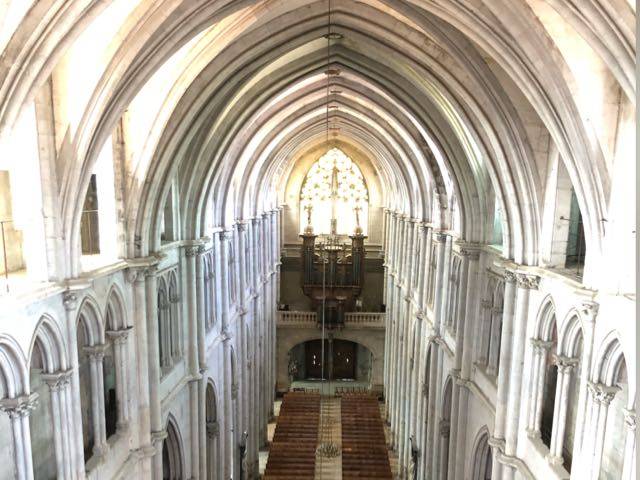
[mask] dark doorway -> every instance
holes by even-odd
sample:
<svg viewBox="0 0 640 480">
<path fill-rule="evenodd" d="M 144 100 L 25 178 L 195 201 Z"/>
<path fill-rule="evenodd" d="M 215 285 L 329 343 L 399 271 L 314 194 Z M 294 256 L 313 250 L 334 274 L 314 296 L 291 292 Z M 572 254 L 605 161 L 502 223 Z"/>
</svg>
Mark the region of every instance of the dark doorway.
<svg viewBox="0 0 640 480">
<path fill-rule="evenodd" d="M 343 379 L 356 380 L 357 353 L 357 344 L 346 340 L 324 340 L 325 349 L 324 354 L 324 369 L 323 371 L 322 352 L 322 340 L 309 341 L 304 344 L 305 354 L 305 370 L 307 379 L 322 379 L 324 374 L 324 378 L 334 380 Z"/>
</svg>

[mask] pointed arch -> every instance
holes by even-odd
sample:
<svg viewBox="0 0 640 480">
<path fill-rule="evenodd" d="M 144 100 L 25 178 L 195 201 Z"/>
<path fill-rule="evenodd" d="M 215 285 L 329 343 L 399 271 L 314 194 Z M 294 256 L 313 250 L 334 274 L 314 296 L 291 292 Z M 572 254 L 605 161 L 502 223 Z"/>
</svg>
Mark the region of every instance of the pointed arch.
<svg viewBox="0 0 640 480">
<path fill-rule="evenodd" d="M 105 314 L 105 329 L 113 331 L 125 329 L 128 325 L 128 321 L 126 313 L 125 304 L 120 287 L 115 282 L 110 288 L 107 297 L 107 302 Z"/>
<path fill-rule="evenodd" d="M 69 364 L 68 360 L 66 343 L 62 332 L 57 322 L 50 316 L 45 313 L 40 319 L 35 329 L 35 333 L 31 341 L 29 352 L 29 367 L 31 364 L 35 345 L 38 345 L 41 356 L 43 371 L 47 373 L 52 373 L 68 369 Z"/>
<path fill-rule="evenodd" d="M 23 353 L 17 342 L 11 337 L 4 334 L 0 334 L 0 399 L 7 398 L 15 398 L 29 394 L 29 385 L 27 363 Z"/>
<path fill-rule="evenodd" d="M 470 469 L 472 480 L 487 480 L 491 478 L 492 462 L 492 452 L 488 442 L 489 438 L 489 431 L 486 425 L 481 428 L 477 434 L 473 444 Z"/>
<path fill-rule="evenodd" d="M 536 320 L 536 324 L 534 337 L 548 342 L 551 338 L 553 327 L 556 323 L 555 311 L 556 311 L 554 302 L 550 294 L 542 302 Z"/>
<path fill-rule="evenodd" d="M 92 296 L 86 295 L 80 304 L 79 311 L 77 318 L 77 325 L 78 329 L 81 329 L 88 346 L 103 344 L 105 339 L 104 324 L 97 302 Z"/>
<path fill-rule="evenodd" d="M 163 468 L 163 478 L 167 480 L 183 480 L 185 472 L 184 465 L 184 451 L 182 438 L 179 427 L 173 415 L 169 414 L 167 420 L 165 430 L 167 435 L 163 442 L 162 452 Z"/>
</svg>

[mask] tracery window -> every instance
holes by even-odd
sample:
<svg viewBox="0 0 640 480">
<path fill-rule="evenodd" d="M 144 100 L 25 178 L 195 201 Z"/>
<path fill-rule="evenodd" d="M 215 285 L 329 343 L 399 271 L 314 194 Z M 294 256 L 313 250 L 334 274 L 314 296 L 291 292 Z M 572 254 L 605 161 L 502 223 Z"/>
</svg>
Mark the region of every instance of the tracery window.
<svg viewBox="0 0 640 480">
<path fill-rule="evenodd" d="M 211 329 L 215 323 L 214 308 L 214 285 L 213 281 L 214 277 L 213 268 L 213 251 L 211 250 L 203 255 L 203 259 L 204 301 L 204 315 L 205 327 L 207 331 Z"/>
<path fill-rule="evenodd" d="M 182 329 L 180 317 L 180 299 L 178 291 L 177 276 L 177 269 L 173 269 L 162 275 L 158 280 L 157 298 L 158 318 L 158 331 L 159 353 L 160 366 L 163 374 L 169 371 L 180 359 L 182 355 Z"/>
<path fill-rule="evenodd" d="M 450 284 L 448 292 L 448 306 L 447 311 L 446 324 L 450 331 L 455 334 L 458 324 L 458 294 L 460 282 L 461 257 L 455 256 L 453 257 L 451 273 L 449 280 Z"/>
<path fill-rule="evenodd" d="M 335 234 L 352 235 L 358 226 L 362 229 L 362 233 L 366 235 L 368 212 L 368 191 L 362 174 L 358 166 L 341 150 L 337 148 L 332 148 L 315 162 L 309 170 L 303 183 L 300 195 L 300 232 L 304 231 L 310 224 L 313 228 L 313 232 L 317 234 L 332 234 L 332 220 L 335 220 Z"/>
</svg>

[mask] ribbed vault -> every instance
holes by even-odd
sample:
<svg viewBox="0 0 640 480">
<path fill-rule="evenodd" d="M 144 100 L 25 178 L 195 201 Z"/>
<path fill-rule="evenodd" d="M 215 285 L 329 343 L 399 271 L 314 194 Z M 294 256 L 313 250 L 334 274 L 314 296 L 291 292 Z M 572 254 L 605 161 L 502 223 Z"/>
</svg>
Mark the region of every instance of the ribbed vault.
<svg viewBox="0 0 640 480">
<path fill-rule="evenodd" d="M 471 242 L 486 242 L 490 234 L 490 219 L 495 201 L 503 211 L 504 255 L 522 264 L 538 263 L 543 184 L 529 135 L 509 89 L 515 90 L 537 121 L 548 131 L 565 164 L 583 213 L 588 250 L 599 251 L 610 181 L 607 165 L 589 122 L 582 120 L 570 91 L 567 68 L 531 9 L 509 0 L 466 2 L 402 0 L 333 0 L 332 30 L 343 35 L 329 50 L 330 65 L 341 73 L 331 79 L 330 124 L 340 128 L 330 138 L 356 147 L 371 157 L 383 185 L 385 206 L 444 229 L 452 228 L 451 206 L 455 204 L 460 220 L 460 237 Z M 157 99 L 158 107 L 143 147 L 131 165 L 126 210 L 128 256 L 146 255 L 159 247 L 160 213 L 172 181 L 179 183 L 182 238 L 197 238 L 205 234 L 204 219 L 213 203 L 215 224 L 223 227 L 280 205 L 279 189 L 297 157 L 325 141 L 327 0 L 228 0 L 194 2 L 142 0 L 120 29 L 108 63 L 86 107 L 66 155 L 60 186 L 63 227 L 69 258 L 66 274 L 76 275 L 79 269 L 79 222 L 87 183 L 101 148 L 129 106 L 160 70 L 171 87 L 166 97 Z M 32 98 L 68 45 L 101 11 L 102 6 L 78 1 L 56 16 L 36 5 L 28 14 L 40 33 L 45 14 L 68 35 L 41 34 L 38 41 L 21 27 L 9 43 L 7 59 L 12 59 L 12 45 L 29 44 L 6 65 L 1 97 L 0 125 L 12 124 L 24 99 Z M 628 55 L 615 56 L 628 50 L 628 24 L 612 25 L 610 49 L 597 40 L 597 30 L 606 28 L 600 23 L 590 31 L 575 13 L 570 20 L 602 54 L 627 95 L 633 94 Z M 589 8 L 584 16 L 597 17 L 597 11 Z M 525 30 L 526 40 L 514 41 Z M 43 51 L 48 61 L 37 61 Z"/>
</svg>

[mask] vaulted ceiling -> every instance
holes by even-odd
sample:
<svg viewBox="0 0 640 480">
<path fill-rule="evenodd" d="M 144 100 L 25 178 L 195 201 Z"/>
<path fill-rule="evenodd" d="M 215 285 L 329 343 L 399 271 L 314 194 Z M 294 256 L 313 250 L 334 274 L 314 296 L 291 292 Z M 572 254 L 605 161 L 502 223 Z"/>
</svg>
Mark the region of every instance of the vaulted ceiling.
<svg viewBox="0 0 640 480">
<path fill-rule="evenodd" d="M 103 146 L 125 118 L 133 125 L 128 135 L 138 147 L 126 160 L 126 211 L 128 256 L 146 255 L 157 248 L 160 210 L 174 178 L 179 184 L 183 239 L 206 235 L 204 218 L 213 204 L 214 224 L 224 226 L 278 206 L 282 199 L 280 190 L 295 158 L 326 141 L 327 98 L 332 141 L 355 147 L 371 158 L 383 184 L 385 206 L 443 228 L 452 228 L 451 206 L 458 210 L 460 236 L 470 242 L 485 242 L 491 234 L 489 221 L 496 201 L 501 207 L 506 235 L 505 255 L 520 263 L 536 264 L 538 258 L 546 163 L 552 149 L 558 151 L 573 183 L 584 219 L 589 250 L 602 249 L 603 223 L 611 190 L 611 166 L 602 136 L 585 111 L 575 87 L 583 80 L 572 65 L 567 39 L 578 38 L 626 101 L 635 104 L 635 13 L 628 1 L 576 0 L 331 0 L 331 31 L 341 35 L 327 44 L 328 0 L 142 0 L 138 1 L 41 0 L 26 11 L 5 46 L 0 72 L 0 127 L 6 131 L 17 119 L 24 103 L 34 100 L 47 81 L 60 82 L 62 72 L 74 79 L 92 68 L 76 122 L 62 121 L 67 147 L 59 149 L 58 193 L 63 231 L 73 232 L 65 241 L 70 252 L 77 248 L 79 218 L 89 176 Z M 80 62 L 70 62 L 70 52 L 81 47 Z M 87 32 L 109 31 L 88 41 Z M 330 68 L 340 74 L 327 76 L 327 56 Z"/>
</svg>

